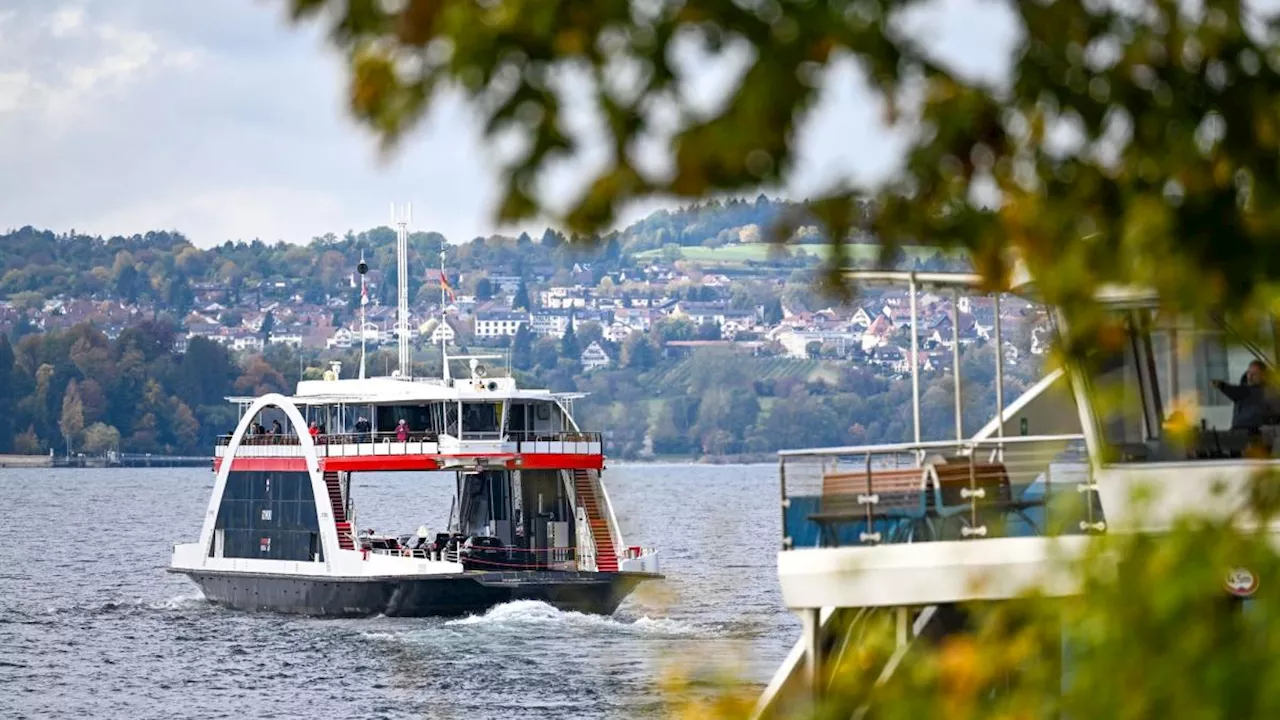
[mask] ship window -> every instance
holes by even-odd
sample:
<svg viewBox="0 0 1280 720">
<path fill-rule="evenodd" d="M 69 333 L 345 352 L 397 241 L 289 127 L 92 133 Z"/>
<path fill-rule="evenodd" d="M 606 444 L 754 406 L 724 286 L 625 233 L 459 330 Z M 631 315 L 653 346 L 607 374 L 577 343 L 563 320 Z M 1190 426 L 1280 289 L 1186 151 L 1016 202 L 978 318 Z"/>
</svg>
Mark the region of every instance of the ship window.
<svg viewBox="0 0 1280 720">
<path fill-rule="evenodd" d="M 1241 336 L 1219 321 L 1197 323 L 1144 310 L 1123 312 L 1119 318 L 1124 334 L 1112 347 L 1098 348 L 1088 362 L 1090 399 L 1109 462 L 1176 461 L 1238 457 L 1248 442 L 1245 432 L 1232 427 L 1234 404 L 1213 382 L 1241 383 L 1244 372 L 1253 360 L 1266 360 L 1255 345 L 1242 343 Z M 1271 435 L 1272 426 L 1263 426 L 1263 435 Z"/>
<path fill-rule="evenodd" d="M 464 433 L 495 433 L 499 432 L 500 406 L 495 403 L 464 403 L 462 412 L 463 424 L 462 429 Z"/>
<path fill-rule="evenodd" d="M 530 428 L 526 420 L 526 416 L 529 406 L 523 403 L 512 404 L 508 423 L 510 432 L 523 432 Z"/>
</svg>

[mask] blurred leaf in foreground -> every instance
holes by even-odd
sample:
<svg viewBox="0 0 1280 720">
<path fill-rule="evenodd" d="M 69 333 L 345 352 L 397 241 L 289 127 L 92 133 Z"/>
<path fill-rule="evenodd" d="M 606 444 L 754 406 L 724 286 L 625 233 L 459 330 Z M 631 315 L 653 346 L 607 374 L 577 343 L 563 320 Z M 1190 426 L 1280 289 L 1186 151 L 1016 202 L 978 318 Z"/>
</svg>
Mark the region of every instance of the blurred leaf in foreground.
<svg viewBox="0 0 1280 720">
<path fill-rule="evenodd" d="M 866 720 L 1005 718 L 1158 718 L 1176 720 L 1280 717 L 1280 559 L 1266 530 L 1239 530 L 1241 518 L 1208 519 L 1187 517 L 1165 534 L 1111 534 L 1098 537 L 1082 557 L 1062 560 L 1081 592 L 1067 599 L 1027 595 L 1008 602 L 975 604 L 961 609 L 968 615 L 967 628 L 931 644 L 920 639 L 885 683 L 875 683 L 894 646 L 894 625 L 885 612 L 860 630 L 860 638 L 832 672 L 831 692 L 823 703 L 800 717 L 846 719 L 864 711 Z M 1231 569 L 1245 567 L 1259 580 L 1246 608 L 1225 589 Z M 718 703 L 708 700 L 701 705 L 706 717 L 732 717 L 713 713 Z M 1277 478 L 1268 474 L 1258 482 L 1271 487 Z"/>
<path fill-rule="evenodd" d="M 1011 248 L 1028 262 L 1046 299 L 1080 315 L 1101 282 L 1136 283 L 1156 287 L 1167 304 L 1180 310 L 1267 308 L 1280 267 L 1280 49 L 1274 36 L 1275 11 L 1233 1 L 1140 0 L 1135 3 L 1002 1 L 1016 33 L 1007 77 L 997 84 L 967 78 L 942 64 L 904 30 L 904 14 L 921 3 L 898 0 L 760 1 L 520 0 L 287 0 L 293 19 L 324 22 L 336 47 L 349 56 L 352 112 L 391 147 L 415 127 L 444 88 L 459 88 L 479 114 L 488 139 L 514 139 L 519 149 L 506 163 L 499 220 L 518 220 L 548 209 L 538 181 L 557 160 L 581 154 L 588 135 L 602 139 L 612 154 L 560 221 L 584 235 L 608 225 L 623 202 L 651 195 L 693 197 L 780 184 L 794 167 L 796 131 L 808 120 L 827 70 L 839 62 L 853 63 L 868 81 L 871 96 L 909 138 L 904 166 L 881 186 L 854 191 L 845 177 L 815 198 L 813 212 L 837 245 L 856 227 L 871 230 L 886 249 L 917 242 L 966 249 L 993 289 L 1005 286 Z M 708 111 L 687 82 L 712 61 L 742 62 L 743 70 L 725 102 Z M 677 63 L 689 50 L 702 53 L 707 62 Z M 640 163 L 642 146 L 667 162 Z M 568 107 L 592 121 L 566 123 Z"/>
</svg>

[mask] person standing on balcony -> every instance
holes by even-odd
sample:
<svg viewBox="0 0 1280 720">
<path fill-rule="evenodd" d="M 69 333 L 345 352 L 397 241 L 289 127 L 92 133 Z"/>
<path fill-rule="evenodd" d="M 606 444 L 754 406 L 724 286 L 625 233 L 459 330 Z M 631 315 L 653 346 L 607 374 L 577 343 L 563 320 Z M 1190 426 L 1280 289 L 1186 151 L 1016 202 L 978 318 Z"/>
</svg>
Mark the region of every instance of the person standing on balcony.
<svg viewBox="0 0 1280 720">
<path fill-rule="evenodd" d="M 1267 367 L 1260 361 L 1254 360 L 1248 367 L 1239 385 L 1230 384 L 1220 380 L 1213 381 L 1214 386 L 1233 401 L 1232 429 L 1246 430 L 1252 433 L 1259 431 L 1263 425 L 1273 424 L 1280 408 L 1274 389 L 1268 386 Z"/>
<path fill-rule="evenodd" d="M 403 443 L 408 441 L 409 429 L 405 419 L 400 419 L 397 425 L 396 434 L 397 441 Z"/>
</svg>

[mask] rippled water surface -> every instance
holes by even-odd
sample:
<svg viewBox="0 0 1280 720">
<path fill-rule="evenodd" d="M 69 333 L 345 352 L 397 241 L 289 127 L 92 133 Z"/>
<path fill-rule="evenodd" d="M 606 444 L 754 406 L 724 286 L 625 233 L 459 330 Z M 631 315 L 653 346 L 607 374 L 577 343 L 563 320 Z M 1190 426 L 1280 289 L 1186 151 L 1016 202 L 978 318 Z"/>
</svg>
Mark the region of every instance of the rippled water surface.
<svg viewBox="0 0 1280 720">
<path fill-rule="evenodd" d="M 623 466 L 608 470 L 605 479 L 627 542 L 660 547 L 667 580 L 642 587 L 610 618 L 562 612 L 529 600 L 500 606 L 481 616 L 450 620 L 389 618 L 329 620 L 225 610 L 207 605 L 189 580 L 165 572 L 171 544 L 194 539 L 207 506 L 213 475 L 202 469 L 98 470 L 0 470 L 0 718 L 227 718 L 525 718 L 663 717 L 669 707 L 659 678 L 667 671 L 702 674 L 724 671 L 763 685 L 797 636 L 797 625 L 781 606 L 774 560 L 779 536 L 775 467 Z M 447 519 L 452 481 L 442 474 L 374 474 L 355 479 L 360 526 L 389 531 L 441 526 Z"/>
</svg>

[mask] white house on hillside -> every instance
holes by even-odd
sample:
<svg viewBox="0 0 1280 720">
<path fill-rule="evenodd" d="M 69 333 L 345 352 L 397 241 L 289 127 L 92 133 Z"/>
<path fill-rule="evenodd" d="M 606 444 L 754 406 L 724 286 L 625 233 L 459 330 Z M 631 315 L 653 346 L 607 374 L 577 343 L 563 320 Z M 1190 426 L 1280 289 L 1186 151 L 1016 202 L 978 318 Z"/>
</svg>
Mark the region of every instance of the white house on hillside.
<svg viewBox="0 0 1280 720">
<path fill-rule="evenodd" d="M 450 345 L 455 342 L 458 334 L 452 320 L 448 319 L 442 322 L 437 319 L 424 324 L 420 331 L 424 333 L 429 333 L 429 342 L 434 345 L 439 345 L 442 341 Z"/>
<path fill-rule="evenodd" d="M 585 371 L 590 371 L 611 365 L 611 360 L 606 351 L 600 346 L 598 342 L 593 341 L 580 355 L 580 361 Z"/>
<path fill-rule="evenodd" d="M 478 313 L 475 318 L 475 328 L 474 333 L 477 338 L 484 338 L 516 335 L 520 326 L 528 322 L 528 315 L 519 312 L 493 311 Z"/>
</svg>

